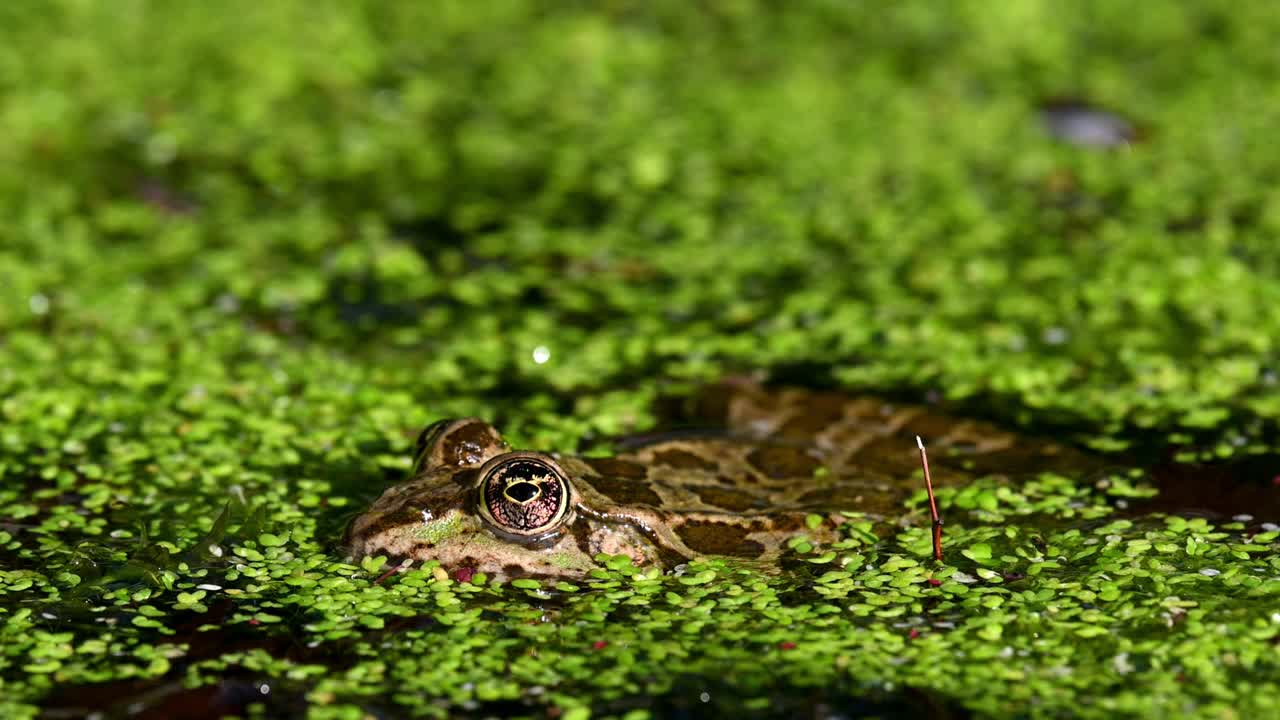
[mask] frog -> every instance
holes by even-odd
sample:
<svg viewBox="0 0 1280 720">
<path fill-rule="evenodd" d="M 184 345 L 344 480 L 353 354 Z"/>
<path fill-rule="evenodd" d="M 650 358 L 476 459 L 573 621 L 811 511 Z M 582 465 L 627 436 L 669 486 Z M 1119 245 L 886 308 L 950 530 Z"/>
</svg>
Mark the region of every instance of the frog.
<svg viewBox="0 0 1280 720">
<path fill-rule="evenodd" d="M 838 541 L 851 517 L 913 521 L 903 504 L 922 485 L 917 444 L 921 436 L 929 442 L 939 484 L 962 483 L 981 475 L 1011 475 L 1088 464 L 1081 451 L 1057 440 L 1023 436 L 987 421 L 948 414 L 928 405 L 895 402 L 883 397 L 726 381 L 700 390 L 685 402 L 686 429 L 619 439 L 612 455 L 586 456 L 512 448 L 495 425 L 476 417 L 441 419 L 419 433 L 410 477 L 388 489 L 348 526 L 347 551 L 351 560 L 380 555 L 406 562 L 435 561 L 442 572 L 465 579 L 480 574 L 498 580 L 528 577 L 572 579 L 585 577 L 621 556 L 631 566 L 671 571 L 703 556 L 775 567 L 799 537 L 820 545 Z"/>
</svg>

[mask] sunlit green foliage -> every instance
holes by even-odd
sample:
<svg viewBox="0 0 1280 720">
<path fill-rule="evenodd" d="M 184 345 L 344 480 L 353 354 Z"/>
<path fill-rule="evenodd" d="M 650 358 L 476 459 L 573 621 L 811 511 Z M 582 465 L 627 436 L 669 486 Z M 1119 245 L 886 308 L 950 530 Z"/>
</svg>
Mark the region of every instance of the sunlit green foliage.
<svg viewBox="0 0 1280 720">
<path fill-rule="evenodd" d="M 760 711 L 820 687 L 838 697 L 894 697 L 907 686 L 986 714 L 1264 716 L 1278 713 L 1276 533 L 1248 523 L 1112 515 L 1147 492 L 1142 474 L 1098 488 L 1092 479 L 1047 476 L 1021 487 L 990 480 L 947 493 L 949 565 L 933 568 L 917 504 L 912 528 L 870 524 L 837 549 L 800 542 L 781 576 L 709 561 L 665 577 L 622 563 L 583 583 L 461 584 L 421 567 L 377 581 L 387 566 L 341 562 L 344 522 L 408 469 L 416 430 L 446 414 L 491 417 L 519 445 L 567 451 L 654 424 L 654 396 L 733 372 L 773 367 L 853 389 L 938 396 L 1006 423 L 1055 431 L 1114 453 L 1178 446 L 1183 459 L 1235 458 L 1274 451 L 1280 306 L 1274 41 L 1280 21 L 1270 3 L 893 3 L 193 2 L 21 0 L 0 4 L 0 716 L 27 716 L 57 688 L 135 678 L 268 684 L 267 710 L 353 718 L 370 705 L 432 715 L 657 712 L 675 702 Z M 1105 151 L 1056 142 L 1040 123 L 1038 102 L 1072 94 L 1120 111 L 1145 130 L 1141 143 Z"/>
</svg>

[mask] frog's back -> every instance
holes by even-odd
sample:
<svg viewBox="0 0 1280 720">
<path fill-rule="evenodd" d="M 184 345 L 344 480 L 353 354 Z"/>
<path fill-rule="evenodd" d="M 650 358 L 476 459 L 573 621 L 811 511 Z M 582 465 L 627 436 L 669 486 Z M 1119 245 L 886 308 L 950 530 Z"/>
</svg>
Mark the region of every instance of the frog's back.
<svg viewBox="0 0 1280 720">
<path fill-rule="evenodd" d="M 918 405 L 894 403 L 881 398 L 789 389 L 768 390 L 752 384 L 725 384 L 708 387 L 692 400 L 684 420 L 704 428 L 620 441 L 625 450 L 609 458 L 584 459 L 583 479 L 607 499 L 618 504 L 647 504 L 673 514 L 714 513 L 764 516 L 795 513 L 858 512 L 889 515 L 922 484 L 915 435 L 927 441 L 939 476 L 945 484 L 962 483 L 980 475 L 1016 476 L 1060 468 L 1078 469 L 1097 465 L 1094 459 L 1069 446 L 1051 440 L 1021 436 L 986 422 L 953 416 Z"/>
</svg>

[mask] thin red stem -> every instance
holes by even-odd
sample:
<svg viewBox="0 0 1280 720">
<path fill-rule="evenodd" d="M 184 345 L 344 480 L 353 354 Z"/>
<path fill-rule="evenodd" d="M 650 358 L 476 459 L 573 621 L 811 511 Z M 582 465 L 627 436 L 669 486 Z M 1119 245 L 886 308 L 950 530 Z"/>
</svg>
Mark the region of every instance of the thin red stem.
<svg viewBox="0 0 1280 720">
<path fill-rule="evenodd" d="M 392 576 L 392 575 L 407 569 L 411 563 L 398 563 L 388 569 L 371 584 L 377 586 Z"/>
<path fill-rule="evenodd" d="M 942 531 L 943 523 L 938 510 L 934 493 L 925 445 L 918 434 L 916 438 L 920 454 L 930 509 L 933 535 L 933 548 L 935 560 L 939 562 L 943 562 L 942 545 Z"/>
</svg>

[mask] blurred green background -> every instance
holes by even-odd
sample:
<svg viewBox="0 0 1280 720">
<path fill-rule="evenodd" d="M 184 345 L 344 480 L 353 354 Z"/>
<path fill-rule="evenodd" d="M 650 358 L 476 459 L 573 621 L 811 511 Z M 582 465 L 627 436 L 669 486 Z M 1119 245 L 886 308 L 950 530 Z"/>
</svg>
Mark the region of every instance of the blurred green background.
<svg viewBox="0 0 1280 720">
<path fill-rule="evenodd" d="M 450 413 L 492 417 L 518 444 L 562 451 L 654 425 L 653 397 L 728 374 L 760 370 L 846 388 L 943 399 L 1013 425 L 1055 432 L 1110 452 L 1175 453 L 1184 461 L 1269 456 L 1275 447 L 1277 339 L 1280 335 L 1280 154 L 1276 150 L 1279 7 L 1269 2 L 1118 3 L 988 2 L 184 2 L 17 1 L 0 4 L 0 501 L 6 640 L 1 667 L 12 712 L 27 712 L 54 688 L 130 677 L 199 679 L 174 657 L 154 665 L 160 629 L 113 639 L 134 666 L 82 648 L 95 627 L 91 581 L 116 593 L 109 615 L 129 626 L 145 585 L 166 598 L 200 583 L 174 559 L 208 531 L 230 495 L 244 516 L 242 536 L 292 534 L 298 557 L 329 558 L 336 578 L 345 518 L 404 472 L 416 428 Z M 1114 148 L 1084 147 L 1049 131 L 1046 103 L 1067 98 L 1116 112 L 1139 130 Z M 1234 679 L 1217 679 L 1227 696 L 1139 695 L 1126 712 L 1184 706 L 1226 712 Z M 1035 702 L 978 698 L 981 674 L 941 691 L 980 712 L 1035 714 Z M 360 717 L 359 686 L 391 694 L 365 663 L 331 694 L 333 716 Z M 1068 715 L 1093 685 L 1064 681 L 1038 703 Z M 596 691 L 569 685 L 551 707 L 590 709 Z M 463 712 L 468 679 L 425 711 Z M 516 682 L 493 696 L 541 713 Z M 389 701 L 401 713 L 432 693 Z M 1253 700 L 1274 709 L 1274 683 Z"/>
<path fill-rule="evenodd" d="M 195 383 L 186 352 L 224 368 L 242 366 L 237 354 L 258 346 L 286 366 L 315 349 L 362 375 L 370 352 L 418 367 L 416 392 L 477 394 L 501 382 L 563 390 L 635 385 L 661 375 L 710 377 L 728 368 L 820 363 L 854 386 L 931 386 L 951 397 L 991 395 L 1052 418 L 1064 415 L 1099 427 L 1215 425 L 1224 411 L 1271 418 L 1280 410 L 1261 379 L 1274 363 L 1277 303 L 1274 194 L 1272 4 L 1196 3 L 1158 9 L 1113 3 L 920 4 L 806 3 L 803 8 L 756 3 L 264 3 L 17 3 L 6 5 L 0 142 L 4 293 L 0 317 L 15 364 L 54 354 L 61 362 L 40 365 L 65 387 L 75 360 L 98 359 L 112 376 L 148 366 Z M 1039 103 L 1063 95 L 1112 106 L 1150 131 L 1145 142 L 1106 153 L 1054 142 L 1039 120 Z M 158 365 L 133 356 L 178 344 Z M 544 344 L 553 360 L 535 368 L 530 352 Z"/>
</svg>

